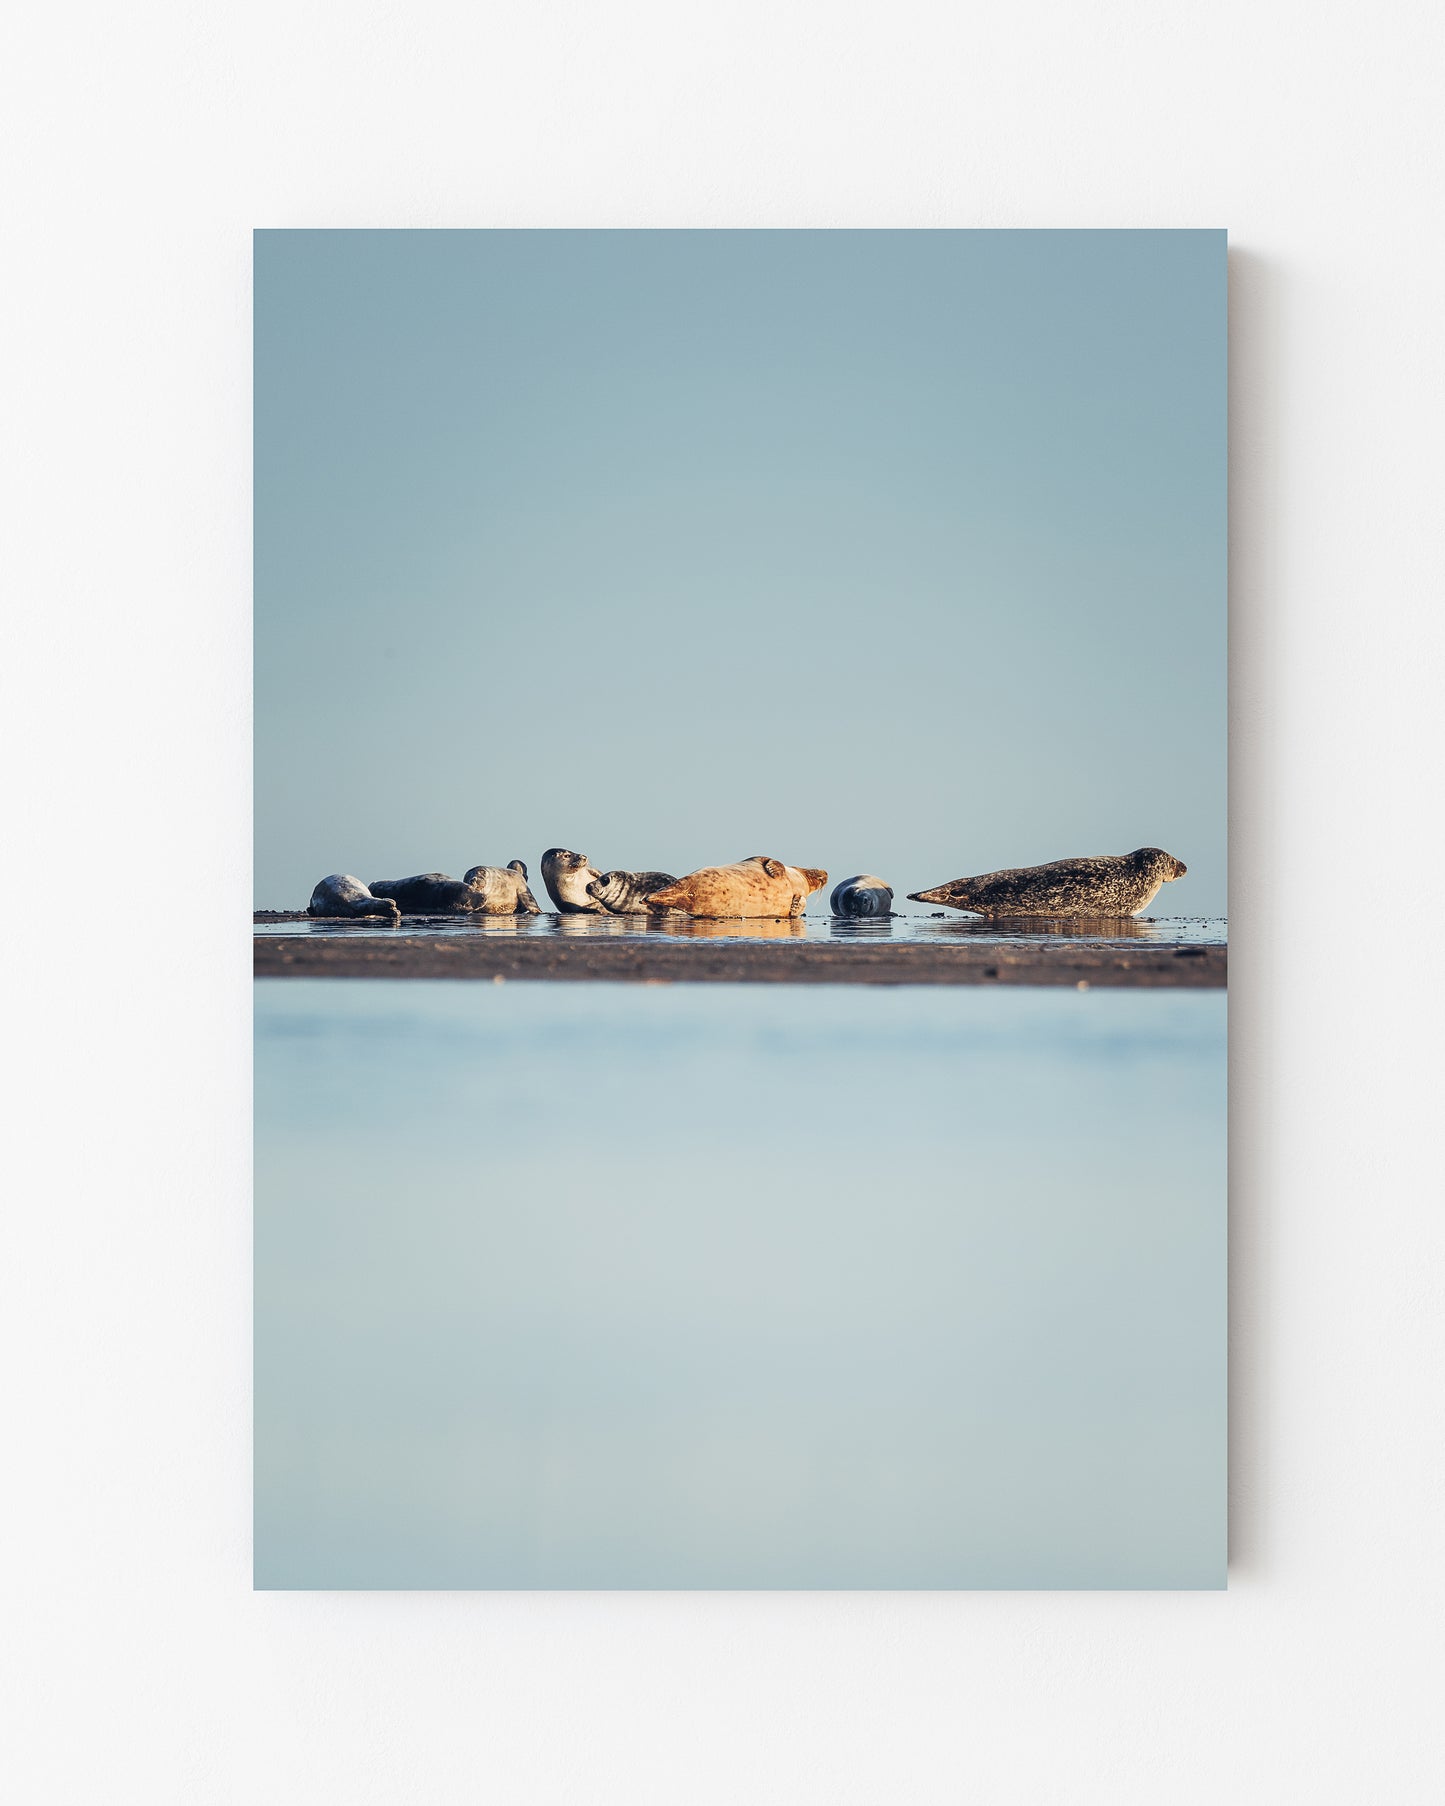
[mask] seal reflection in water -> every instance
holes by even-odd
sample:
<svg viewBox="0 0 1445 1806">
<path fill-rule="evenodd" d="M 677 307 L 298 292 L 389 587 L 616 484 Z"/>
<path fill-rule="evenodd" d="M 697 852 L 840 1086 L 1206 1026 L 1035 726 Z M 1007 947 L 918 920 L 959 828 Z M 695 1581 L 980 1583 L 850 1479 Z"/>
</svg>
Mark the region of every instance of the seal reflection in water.
<svg viewBox="0 0 1445 1806">
<path fill-rule="evenodd" d="M 545 888 L 556 909 L 562 914 L 583 913 L 599 914 L 604 912 L 602 903 L 589 894 L 589 884 L 602 878 L 602 874 L 590 865 L 587 855 L 556 847 L 548 849 L 541 857 L 540 868 Z"/>
<path fill-rule="evenodd" d="M 672 912 L 651 914 L 641 918 L 632 918 L 633 926 L 629 932 L 642 931 L 653 936 L 701 939 L 715 938 L 727 940 L 788 939 L 807 938 L 807 922 L 801 917 L 707 918 Z M 628 928 L 628 918 L 611 918 L 617 927 Z"/>
<path fill-rule="evenodd" d="M 475 865 L 460 882 L 438 871 L 397 880 L 374 881 L 370 887 L 371 895 L 392 899 L 404 914 L 500 914 L 541 913 L 528 885 L 527 867 L 516 859 L 504 868 Z"/>
<path fill-rule="evenodd" d="M 838 884 L 831 893 L 830 908 L 834 916 L 861 917 L 887 916 L 891 914 L 894 892 L 881 878 L 867 874 L 859 874 Z"/>
<path fill-rule="evenodd" d="M 653 893 L 678 882 L 675 876 L 666 872 L 611 870 L 587 885 L 587 894 L 614 915 L 646 914 L 646 898 Z"/>
<path fill-rule="evenodd" d="M 1008 869 L 953 881 L 909 895 L 910 900 L 940 904 L 995 919 L 1037 917 L 1119 919 L 1133 916 L 1148 906 L 1163 884 L 1184 876 L 1187 869 L 1181 861 L 1159 848 L 1145 847 L 1125 855 L 1065 859 L 1037 867 Z"/>
<path fill-rule="evenodd" d="M 827 872 L 822 869 L 793 867 L 771 856 L 754 856 L 731 865 L 702 868 L 647 896 L 644 902 L 649 913 L 675 911 L 707 919 L 801 916 L 808 896 L 827 882 Z"/>
<path fill-rule="evenodd" d="M 333 874 L 324 878 L 315 886 L 306 913 L 312 917 L 359 918 L 379 918 L 395 926 L 400 922 L 400 911 L 394 900 L 377 896 L 357 878 L 347 874 Z"/>
</svg>

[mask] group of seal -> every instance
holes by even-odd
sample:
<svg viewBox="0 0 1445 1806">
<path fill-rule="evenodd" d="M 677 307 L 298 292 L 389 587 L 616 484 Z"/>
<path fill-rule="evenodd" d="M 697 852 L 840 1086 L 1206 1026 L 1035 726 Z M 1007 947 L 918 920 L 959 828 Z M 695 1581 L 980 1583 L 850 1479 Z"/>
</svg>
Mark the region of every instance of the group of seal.
<svg viewBox="0 0 1445 1806">
<path fill-rule="evenodd" d="M 540 871 L 550 900 L 561 914 L 665 915 L 673 912 L 708 919 L 790 918 L 802 915 L 808 897 L 827 882 L 828 873 L 759 854 L 727 865 L 705 867 L 679 878 L 662 871 L 595 870 L 586 855 L 555 847 L 543 854 Z M 955 880 L 908 895 L 911 901 L 939 904 L 992 919 L 1065 918 L 1119 919 L 1135 915 L 1148 906 L 1163 884 L 1186 875 L 1185 864 L 1157 847 L 1145 847 L 1128 854 L 1066 859 L 1036 867 L 1009 869 Z M 347 874 L 334 874 L 318 882 L 308 906 L 310 916 L 379 917 L 395 924 L 404 913 L 537 914 L 541 911 L 529 888 L 527 865 L 515 859 L 504 867 L 474 865 L 460 882 L 437 872 L 364 884 Z M 882 878 L 861 873 L 836 885 L 829 902 L 835 916 L 875 917 L 891 915 L 894 890 Z"/>
<path fill-rule="evenodd" d="M 726 919 L 800 916 L 809 895 L 827 881 L 826 871 L 792 866 L 770 856 L 759 855 L 725 866 L 703 867 L 681 878 L 663 871 L 594 870 L 587 855 L 552 847 L 541 858 L 541 873 L 549 895 L 560 913 L 660 914 L 681 913 L 703 918 Z"/>
<path fill-rule="evenodd" d="M 469 869 L 460 883 L 441 873 L 429 873 L 398 880 L 373 881 L 368 887 L 373 897 L 393 899 L 405 913 L 541 914 L 540 908 L 528 887 L 528 869 L 521 860 L 513 860 L 505 867 L 478 865 Z"/>
<path fill-rule="evenodd" d="M 395 925 L 403 914 L 541 914 L 540 908 L 529 889 L 527 866 L 516 859 L 504 867 L 478 865 L 470 868 L 460 882 L 438 871 L 396 880 L 376 880 L 367 885 L 347 874 L 333 874 L 319 881 L 313 892 L 306 912 L 313 917 L 382 917 Z"/>
<path fill-rule="evenodd" d="M 553 847 L 543 854 L 539 867 L 548 893 L 559 913 L 626 914 L 646 913 L 646 898 L 677 881 L 673 874 L 661 871 L 610 870 L 604 873 L 593 868 L 587 855 Z"/>
</svg>

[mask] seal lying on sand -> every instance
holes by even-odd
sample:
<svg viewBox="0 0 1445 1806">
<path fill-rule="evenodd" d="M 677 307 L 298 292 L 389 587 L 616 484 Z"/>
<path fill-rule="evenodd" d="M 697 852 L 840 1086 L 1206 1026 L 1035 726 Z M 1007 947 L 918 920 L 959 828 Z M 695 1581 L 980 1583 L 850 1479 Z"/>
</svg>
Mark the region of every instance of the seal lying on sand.
<svg viewBox="0 0 1445 1806">
<path fill-rule="evenodd" d="M 344 874 L 332 874 L 322 879 L 314 889 L 307 908 L 307 915 L 318 917 L 370 917 L 383 919 L 396 926 L 400 919 L 400 911 L 394 900 L 375 896 L 370 889 L 355 877 Z"/>
<path fill-rule="evenodd" d="M 470 869 L 462 882 L 436 871 L 399 880 L 373 881 L 370 890 L 373 896 L 392 899 L 404 914 L 452 914 L 473 913 L 496 914 L 541 913 L 527 885 L 527 870 L 522 861 L 514 861 L 504 868 L 477 866 Z"/>
<path fill-rule="evenodd" d="M 546 890 L 557 910 L 562 913 L 603 913 L 603 905 L 588 893 L 589 883 L 602 879 L 602 874 L 592 868 L 586 855 L 559 848 L 550 848 L 542 856 L 540 870 Z"/>
<path fill-rule="evenodd" d="M 1146 909 L 1163 884 L 1185 876 L 1185 864 L 1157 847 L 1145 847 L 1126 855 L 1071 858 L 1036 867 L 1009 869 L 953 881 L 909 895 L 910 900 L 940 904 L 992 918 L 1035 917 L 1126 918 Z"/>
<path fill-rule="evenodd" d="M 527 867 L 523 861 L 515 860 L 503 868 L 481 865 L 470 868 L 465 875 L 466 886 L 484 897 L 483 912 L 490 914 L 541 914 L 540 908 L 529 888 Z"/>
<path fill-rule="evenodd" d="M 675 876 L 666 872 L 611 870 L 587 885 L 587 893 L 610 913 L 620 915 L 645 913 L 645 900 L 651 893 L 679 882 Z"/>
<path fill-rule="evenodd" d="M 861 874 L 838 883 L 830 896 L 830 909 L 834 915 L 855 917 L 886 916 L 891 914 L 894 890 L 881 879 L 873 875 Z"/>
<path fill-rule="evenodd" d="M 483 899 L 466 884 L 438 871 L 400 879 L 371 881 L 372 895 L 390 898 L 406 913 L 463 913 L 483 908 Z"/>
<path fill-rule="evenodd" d="M 785 917 L 802 915 L 807 896 L 827 882 L 826 870 L 793 867 L 769 856 L 754 856 L 731 865 L 702 868 L 648 895 L 644 901 L 648 913 L 676 911 L 707 918 Z"/>
</svg>

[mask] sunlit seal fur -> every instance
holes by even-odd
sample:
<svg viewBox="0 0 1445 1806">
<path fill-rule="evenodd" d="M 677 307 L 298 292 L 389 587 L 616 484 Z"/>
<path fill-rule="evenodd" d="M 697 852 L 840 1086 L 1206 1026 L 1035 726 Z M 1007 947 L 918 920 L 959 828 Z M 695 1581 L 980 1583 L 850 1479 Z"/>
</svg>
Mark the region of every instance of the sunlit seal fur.
<svg viewBox="0 0 1445 1806">
<path fill-rule="evenodd" d="M 592 867 L 586 855 L 559 848 L 550 848 L 541 856 L 540 869 L 546 890 L 556 909 L 562 913 L 603 913 L 603 905 L 588 893 L 589 884 L 600 879 L 602 874 Z"/>
<path fill-rule="evenodd" d="M 332 874 L 322 879 L 314 888 L 307 910 L 308 915 L 316 917 L 367 917 L 378 918 L 395 925 L 400 921 L 400 911 L 394 900 L 377 896 L 357 878 L 346 874 Z"/>
<path fill-rule="evenodd" d="M 953 881 L 909 895 L 911 900 L 944 905 L 994 919 L 1031 917 L 1120 919 L 1136 915 L 1148 906 L 1163 884 L 1184 876 L 1187 868 L 1180 860 L 1158 848 L 1146 847 L 1125 855 L 1070 858 L 1031 868 L 1008 869 Z"/>
<path fill-rule="evenodd" d="M 393 899 L 404 914 L 496 914 L 541 913 L 527 885 L 527 870 L 522 861 L 514 861 L 506 867 L 475 866 L 461 882 L 437 871 L 397 880 L 372 881 L 371 894 Z"/>
<path fill-rule="evenodd" d="M 611 870 L 587 885 L 588 895 L 601 904 L 607 912 L 619 915 L 645 913 L 645 900 L 651 893 L 679 882 L 673 874 L 656 871 L 641 871 Z"/>
<path fill-rule="evenodd" d="M 484 898 L 482 909 L 486 914 L 540 914 L 540 908 L 529 888 L 527 866 L 520 860 L 513 860 L 504 868 L 481 865 L 469 869 L 465 875 L 466 885 Z"/>
<path fill-rule="evenodd" d="M 891 886 L 880 878 L 867 874 L 861 874 L 838 883 L 831 894 L 829 907 L 835 916 L 855 917 L 886 916 L 891 914 L 894 893 Z"/>
<path fill-rule="evenodd" d="M 790 917 L 802 915 L 808 895 L 827 882 L 826 870 L 794 867 L 770 856 L 754 856 L 731 865 L 702 868 L 645 897 L 645 907 L 649 913 L 680 912 L 706 918 Z"/>
</svg>

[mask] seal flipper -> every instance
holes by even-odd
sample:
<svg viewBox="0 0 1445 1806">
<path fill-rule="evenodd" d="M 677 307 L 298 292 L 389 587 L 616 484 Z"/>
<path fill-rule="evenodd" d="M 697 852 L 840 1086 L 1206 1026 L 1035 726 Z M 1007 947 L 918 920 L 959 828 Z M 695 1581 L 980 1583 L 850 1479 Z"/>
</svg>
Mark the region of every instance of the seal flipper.
<svg viewBox="0 0 1445 1806">
<path fill-rule="evenodd" d="M 644 909 L 650 913 L 664 913 L 686 908 L 689 893 L 682 879 L 678 879 L 672 883 L 648 894 L 642 901 Z"/>
<path fill-rule="evenodd" d="M 508 862 L 506 869 L 513 874 L 516 882 L 516 897 L 513 913 L 530 915 L 543 913 L 530 890 L 528 869 L 524 861 L 516 859 Z"/>
</svg>

